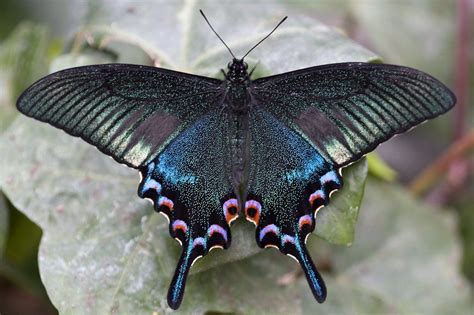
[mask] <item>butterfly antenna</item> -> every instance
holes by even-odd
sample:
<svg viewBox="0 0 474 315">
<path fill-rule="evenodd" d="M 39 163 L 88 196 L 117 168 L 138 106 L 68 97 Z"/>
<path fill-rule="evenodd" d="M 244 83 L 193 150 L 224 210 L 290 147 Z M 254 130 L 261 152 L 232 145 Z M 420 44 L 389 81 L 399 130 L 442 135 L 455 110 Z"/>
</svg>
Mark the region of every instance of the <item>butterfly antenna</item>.
<svg viewBox="0 0 474 315">
<path fill-rule="evenodd" d="M 274 28 L 271 32 L 262 39 L 249 50 L 241 59 L 242 60 L 253 50 L 265 40 L 283 23 L 288 17 L 289 16 L 285 16 Z"/>
<path fill-rule="evenodd" d="M 214 29 L 210 23 L 202 10 L 200 10 L 200 12 L 203 17 L 211 29 L 220 40 L 225 46 L 228 50 L 234 59 L 237 59 L 231 50 L 228 46 L 224 41 Z"/>
</svg>

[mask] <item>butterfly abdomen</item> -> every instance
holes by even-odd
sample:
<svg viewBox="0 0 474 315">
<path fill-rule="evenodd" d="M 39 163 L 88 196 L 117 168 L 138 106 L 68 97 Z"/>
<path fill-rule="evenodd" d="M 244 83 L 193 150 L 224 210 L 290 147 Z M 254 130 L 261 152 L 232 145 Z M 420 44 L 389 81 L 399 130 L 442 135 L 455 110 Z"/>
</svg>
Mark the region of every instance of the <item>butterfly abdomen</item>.
<svg viewBox="0 0 474 315">
<path fill-rule="evenodd" d="M 247 88 L 249 81 L 245 80 L 238 82 L 234 82 L 229 80 L 224 105 L 228 128 L 226 137 L 229 150 L 227 159 L 229 163 L 230 171 L 230 181 L 232 184 L 235 195 L 238 197 L 240 205 L 243 206 L 243 202 L 246 198 L 246 189 L 248 181 L 248 164 L 250 159 L 249 152 L 249 123 L 250 95 Z"/>
<path fill-rule="evenodd" d="M 233 114 L 229 115 L 228 120 L 229 127 L 228 130 L 229 134 L 227 139 L 229 148 L 228 153 L 230 155 L 228 158 L 230 170 L 230 181 L 232 184 L 234 192 L 238 197 L 241 203 L 245 198 L 248 179 L 249 144 L 248 121 L 248 114 L 244 114 Z"/>
</svg>

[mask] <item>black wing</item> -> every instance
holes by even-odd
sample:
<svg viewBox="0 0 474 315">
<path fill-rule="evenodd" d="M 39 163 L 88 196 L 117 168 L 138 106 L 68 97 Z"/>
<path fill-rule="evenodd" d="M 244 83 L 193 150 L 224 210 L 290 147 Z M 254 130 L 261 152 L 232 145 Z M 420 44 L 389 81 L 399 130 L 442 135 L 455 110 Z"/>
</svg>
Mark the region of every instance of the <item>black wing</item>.
<svg viewBox="0 0 474 315">
<path fill-rule="evenodd" d="M 323 156 L 337 166 L 344 166 L 358 159 L 395 134 L 401 133 L 422 122 L 444 113 L 454 106 L 456 99 L 453 93 L 436 79 L 418 70 L 400 66 L 381 64 L 355 63 L 340 63 L 314 67 L 259 79 L 253 82 L 252 93 L 258 104 L 297 131 L 314 145 Z"/>
<path fill-rule="evenodd" d="M 109 155 L 119 162 L 135 168 L 143 167 L 156 156 L 170 139 L 186 126 L 208 110 L 219 101 L 222 81 L 215 79 L 152 67 L 122 64 L 106 64 L 72 68 L 54 73 L 43 78 L 28 88 L 20 97 L 17 103 L 17 108 L 26 115 L 48 123 L 65 131 L 73 136 L 77 136 L 94 145 L 104 153 Z"/>
</svg>

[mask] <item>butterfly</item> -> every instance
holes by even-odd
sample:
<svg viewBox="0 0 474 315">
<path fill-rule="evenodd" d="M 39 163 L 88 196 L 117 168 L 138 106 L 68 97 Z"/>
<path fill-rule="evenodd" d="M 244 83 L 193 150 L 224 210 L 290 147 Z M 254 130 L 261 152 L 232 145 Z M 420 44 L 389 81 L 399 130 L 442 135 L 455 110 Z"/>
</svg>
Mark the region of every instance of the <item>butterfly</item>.
<svg viewBox="0 0 474 315">
<path fill-rule="evenodd" d="M 326 287 L 305 246 L 307 237 L 315 228 L 317 211 L 329 203 L 330 194 L 343 186 L 341 169 L 359 159 L 382 142 L 422 122 L 447 112 L 457 102 L 454 94 L 438 80 L 420 71 L 398 65 L 358 63 L 339 63 L 312 67 L 252 80 L 245 57 L 277 29 L 286 18 L 241 58 L 237 58 L 213 28 L 201 10 L 205 20 L 233 57 L 224 73 L 224 80 L 153 67 L 127 64 L 109 64 L 86 66 L 63 70 L 44 77 L 25 90 L 18 100 L 17 108 L 24 114 L 57 127 L 76 137 L 80 137 L 117 161 L 137 170 L 142 174 L 137 195 L 152 201 L 157 212 L 164 214 L 169 221 L 169 234 L 182 244 L 182 252 L 168 291 L 168 305 L 176 310 L 182 302 L 188 273 L 193 263 L 214 248 L 228 248 L 231 244 L 230 224 L 241 215 L 256 225 L 256 243 L 262 248 L 273 247 L 297 260 L 302 268 L 315 299 L 322 304 L 327 297 Z"/>
</svg>

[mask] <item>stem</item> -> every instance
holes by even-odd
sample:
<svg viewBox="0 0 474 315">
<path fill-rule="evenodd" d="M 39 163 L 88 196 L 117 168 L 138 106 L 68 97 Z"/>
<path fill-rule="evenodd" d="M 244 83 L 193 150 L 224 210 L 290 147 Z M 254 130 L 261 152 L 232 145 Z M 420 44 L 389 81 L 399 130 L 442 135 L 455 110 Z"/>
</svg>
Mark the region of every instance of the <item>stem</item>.
<svg viewBox="0 0 474 315">
<path fill-rule="evenodd" d="M 457 99 L 457 104 L 453 111 L 453 138 L 454 142 L 442 156 L 429 166 L 418 176 L 410 183 L 409 188 L 413 194 L 419 195 L 426 191 L 444 173 L 448 173 L 448 178 L 456 178 L 460 169 L 465 169 L 467 164 L 464 157 L 471 148 L 474 147 L 474 130 L 466 135 L 468 129 L 466 117 L 469 115 L 468 108 L 469 82 L 469 32 L 470 6 L 469 0 L 458 0 L 457 5 L 457 21 L 455 67 L 455 84 L 454 88 Z M 453 191 L 453 184 L 448 181 L 443 189 L 440 189 L 429 198 L 433 200 L 447 200 L 446 196 L 440 196 Z M 458 179 L 456 186 L 460 186 L 466 178 L 465 176 Z"/>
<path fill-rule="evenodd" d="M 469 77 L 469 58 L 468 54 L 469 50 L 469 27 L 470 9 L 469 0 L 459 0 L 457 7 L 457 19 L 458 23 L 457 27 L 456 48 L 455 79 L 455 93 L 457 97 L 457 105 L 454 109 L 454 139 L 458 140 L 463 136 L 466 131 L 466 117 L 468 113 L 468 99 Z"/>
<path fill-rule="evenodd" d="M 446 173 L 449 169 L 452 163 L 467 155 L 470 150 L 474 150 L 474 130 L 452 144 L 445 153 L 441 155 L 438 159 L 421 172 L 421 174 L 414 179 L 409 185 L 409 190 L 416 195 L 420 195 L 435 183 L 437 179 Z"/>
</svg>

